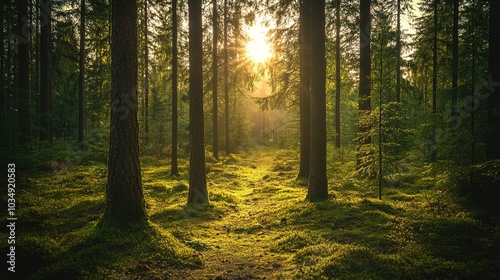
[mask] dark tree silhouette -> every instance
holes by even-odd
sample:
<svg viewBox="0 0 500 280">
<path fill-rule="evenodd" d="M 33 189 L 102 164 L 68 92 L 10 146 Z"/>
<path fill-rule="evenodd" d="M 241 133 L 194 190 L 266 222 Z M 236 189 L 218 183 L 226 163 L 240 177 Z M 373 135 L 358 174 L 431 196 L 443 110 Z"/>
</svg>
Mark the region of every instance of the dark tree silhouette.
<svg viewBox="0 0 500 280">
<path fill-rule="evenodd" d="M 452 50 L 452 115 L 457 115 L 457 97 L 458 91 L 457 93 L 458 79 L 458 52 L 459 44 L 458 40 L 459 40 L 458 36 L 459 22 L 459 0 L 453 0 L 453 26 L 452 31 L 453 35 Z"/>
<path fill-rule="evenodd" d="M 29 77 L 30 69 L 29 60 L 28 29 L 29 25 L 28 16 L 28 0 L 18 0 L 17 5 L 18 15 L 17 19 L 18 43 L 18 69 L 17 81 L 18 115 L 18 120 L 20 125 L 19 138 L 19 143 L 23 151 L 29 151 L 31 144 L 31 135 L 30 96 L 29 87 L 30 81 Z"/>
<path fill-rule="evenodd" d="M 401 102 L 401 0 L 397 0 L 397 28 L 396 33 L 397 31 L 396 37 L 397 35 L 396 42 L 397 61 L 396 76 L 397 74 L 396 80 L 397 78 L 396 89 L 397 93 L 396 96 L 396 100 L 397 102 Z"/>
<path fill-rule="evenodd" d="M 326 171 L 326 80 L 325 38 L 325 0 L 311 1 L 311 135 L 310 158 L 310 168 L 308 198 L 311 201 L 328 200 L 328 185 Z"/>
<path fill-rule="evenodd" d="M 500 45 L 498 40 L 500 37 L 500 1 L 490 0 L 490 11 L 489 34 L 489 70 L 493 83 L 491 90 L 491 94 L 488 101 L 488 122 L 487 145 L 487 158 L 491 160 L 500 160 L 500 137 L 499 139 L 500 131 L 500 88 L 498 84 L 500 81 Z"/>
<path fill-rule="evenodd" d="M 178 56 L 177 37 L 178 33 L 177 10 L 177 0 L 172 0 L 172 63 L 171 81 L 172 83 L 172 137 L 171 169 L 171 175 L 175 176 L 179 175 L 177 158 L 178 152 L 178 107 L 178 102 L 177 98 L 178 92 Z"/>
<path fill-rule="evenodd" d="M 140 224 L 147 220 L 142 186 L 139 156 L 137 111 L 138 107 L 137 88 L 138 81 L 137 16 L 137 5 L 136 0 L 112 0 L 112 7 L 111 76 L 111 125 L 108 166 L 108 180 L 106 188 L 106 208 L 102 223 L 106 226 L 126 226 L 132 224 Z"/>
<path fill-rule="evenodd" d="M 217 74 L 218 67 L 217 63 L 218 59 L 218 21 L 217 4 L 217 0 L 213 0 L 213 35 L 213 41 L 212 58 L 213 58 L 212 65 L 212 83 L 213 105 L 213 143 L 212 141 L 213 149 L 213 154 L 214 158 L 218 159 L 218 97 L 218 72 Z"/>
<path fill-rule="evenodd" d="M 51 25 L 52 18 L 51 11 L 51 0 L 42 0 L 40 3 L 40 14 L 45 16 L 40 17 L 41 22 L 40 61 L 40 72 L 41 76 L 40 83 L 40 122 L 41 126 L 40 135 L 40 140 L 45 141 L 52 142 L 52 103 L 51 80 Z"/>
<path fill-rule="evenodd" d="M 370 125 L 365 119 L 369 114 L 371 110 L 371 51 L 370 47 L 371 41 L 371 29 L 370 0 L 360 0 L 360 50 L 359 93 L 359 102 L 358 106 L 360 117 L 359 127 L 360 137 L 357 154 L 357 169 L 359 170 L 362 166 L 362 162 L 361 158 L 366 154 L 363 151 L 363 145 L 367 145 L 371 143 L 371 136 L 368 134 L 370 130 Z"/>
<path fill-rule="evenodd" d="M 81 150 L 85 148 L 85 96 L 84 87 L 85 83 L 84 78 L 85 72 L 85 19 L 86 11 L 85 0 L 81 0 L 80 15 L 80 31 L 79 54 L 79 93 L 78 102 L 79 106 L 78 115 L 78 148 Z"/>
<path fill-rule="evenodd" d="M 205 164 L 204 137 L 203 93 L 202 58 L 203 60 L 202 43 L 202 15 L 201 0 L 188 0 L 189 18 L 189 106 L 190 104 L 189 117 L 190 120 L 189 129 L 190 165 L 189 180 L 189 189 L 188 204 L 208 203 L 208 195 L 206 183 Z"/>
<path fill-rule="evenodd" d="M 335 49 L 336 57 L 335 55 L 336 73 L 336 83 L 335 81 L 336 86 L 335 109 L 335 132 L 336 130 L 335 138 L 335 142 L 336 148 L 340 148 L 341 135 L 340 110 L 341 99 L 340 95 L 341 87 L 340 58 L 340 46 L 341 42 L 340 37 L 340 14 L 341 0 L 337 0 L 336 3 L 336 42 Z"/>
<path fill-rule="evenodd" d="M 228 44 L 228 13 L 227 0 L 224 0 L 224 85 L 225 107 L 225 143 L 226 155 L 230 155 L 230 140 L 229 121 L 230 123 L 229 116 L 229 67 Z"/>
<path fill-rule="evenodd" d="M 300 51 L 300 165 L 298 177 L 303 178 L 308 178 L 310 169 L 311 123 L 311 101 L 310 82 L 311 76 L 310 69 L 311 65 L 310 52 L 311 29 L 310 22 L 311 21 L 310 0 L 300 0 L 300 27 L 299 31 Z"/>
<path fill-rule="evenodd" d="M 148 31 L 148 1 L 144 0 L 144 58 L 144 131 L 145 135 L 144 140 L 145 145 L 147 145 L 149 140 L 149 64 Z"/>
</svg>

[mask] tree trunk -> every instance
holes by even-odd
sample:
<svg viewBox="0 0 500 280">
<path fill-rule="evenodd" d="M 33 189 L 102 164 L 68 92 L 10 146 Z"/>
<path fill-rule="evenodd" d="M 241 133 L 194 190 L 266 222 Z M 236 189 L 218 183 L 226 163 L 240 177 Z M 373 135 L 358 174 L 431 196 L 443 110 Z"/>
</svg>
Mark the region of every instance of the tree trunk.
<svg viewBox="0 0 500 280">
<path fill-rule="evenodd" d="M 42 0 L 40 3 L 41 27 L 40 63 L 41 76 L 40 105 L 40 121 L 41 125 L 40 136 L 40 140 L 45 141 L 52 142 L 52 121 L 51 110 L 52 104 L 51 81 L 51 4 L 51 0 Z"/>
<path fill-rule="evenodd" d="M 203 103 L 203 93 L 202 60 L 203 56 L 202 47 L 202 9 L 201 0 L 188 0 L 189 12 L 189 98 L 190 110 L 189 115 L 190 119 L 189 132 L 190 157 L 189 190 L 188 204 L 208 203 L 208 195 L 206 183 L 204 141 L 204 126 Z"/>
<path fill-rule="evenodd" d="M 341 42 L 340 37 L 340 14 L 341 0 L 337 0 L 336 3 L 336 55 L 335 59 L 336 67 L 336 86 L 335 109 L 335 129 L 336 133 L 335 138 L 335 144 L 337 149 L 341 148 L 340 147 L 341 135 L 340 110 L 341 102 L 341 97 L 340 93 L 341 89 L 341 84 L 340 61 L 340 46 Z"/>
<path fill-rule="evenodd" d="M 218 95 L 218 74 L 217 72 L 218 68 L 217 64 L 218 50 L 218 21 L 217 4 L 217 0 L 213 0 L 213 40 L 212 59 L 213 57 L 212 66 L 212 82 L 213 104 L 213 154 L 214 158 L 218 159 Z"/>
<path fill-rule="evenodd" d="M 171 175 L 175 176 L 179 175 L 178 168 L 177 158 L 178 150 L 177 144 L 178 140 L 178 102 L 177 98 L 178 92 L 178 56 L 177 37 L 178 33 L 177 10 L 177 0 L 172 0 L 172 74 L 171 72 L 172 91 L 172 144 Z"/>
<path fill-rule="evenodd" d="M 298 177 L 301 178 L 309 178 L 310 166 L 311 126 L 311 100 L 310 83 L 311 75 L 310 71 L 311 63 L 310 53 L 311 27 L 311 21 L 310 0 L 300 0 L 300 27 L 299 31 L 300 49 L 300 165 Z"/>
<path fill-rule="evenodd" d="M 81 0 L 80 23 L 80 38 L 79 61 L 79 97 L 78 104 L 79 102 L 78 125 L 78 149 L 82 150 L 85 149 L 85 99 L 84 86 L 85 56 L 85 21 L 86 11 L 85 0 Z"/>
<path fill-rule="evenodd" d="M 500 134 L 500 88 L 498 85 L 500 81 L 500 45 L 498 39 L 500 36 L 500 16 L 499 18 L 500 10 L 500 1 L 490 0 L 489 45 L 489 72 L 493 81 L 489 90 L 491 94 L 488 101 L 488 122 L 487 145 L 487 160 L 500 160 L 500 138 L 498 137 Z"/>
<path fill-rule="evenodd" d="M 370 0 L 360 0 L 360 55 L 359 88 L 359 102 L 358 106 L 360 118 L 359 127 L 360 140 L 358 144 L 357 157 L 357 170 L 363 167 L 362 158 L 366 154 L 363 150 L 363 146 L 371 143 L 370 126 L 366 119 L 369 115 L 371 110 L 371 55 L 370 45 L 371 43 L 370 8 Z"/>
<path fill-rule="evenodd" d="M 28 0 L 17 0 L 18 18 L 17 17 L 18 40 L 18 80 L 17 84 L 18 106 L 18 121 L 20 125 L 19 138 L 19 143 L 23 151 L 29 151 L 31 147 L 31 113 L 30 109 L 31 105 L 30 97 L 29 84 L 30 79 L 29 76 L 30 71 L 29 60 L 29 48 L 28 41 L 29 31 L 28 8 Z"/>
<path fill-rule="evenodd" d="M 149 136 L 149 66 L 148 33 L 148 9 L 147 0 L 144 0 L 144 104 L 145 116 L 144 120 L 145 126 L 144 124 L 145 133 L 144 144 L 148 146 Z"/>
<path fill-rule="evenodd" d="M 397 62 L 397 83 L 396 88 L 397 92 L 396 99 L 397 102 L 401 102 L 401 0 L 397 0 L 397 36 L 396 40 Z"/>
<path fill-rule="evenodd" d="M 228 11 L 227 4 L 227 0 L 224 0 L 224 84 L 225 106 L 225 141 L 226 155 L 230 155 L 230 143 L 229 120 L 229 68 L 228 63 L 229 65 L 228 59 L 229 61 L 228 52 L 228 22 L 227 15 Z"/>
<path fill-rule="evenodd" d="M 326 91 L 325 85 L 326 81 L 325 35 L 325 0 L 311 1 L 311 126 L 310 169 L 308 196 L 309 201 L 316 201 L 328 199 L 328 185 L 326 171 Z"/>
<path fill-rule="evenodd" d="M 106 189 L 106 208 L 103 220 L 104 226 L 116 226 L 123 227 L 133 224 L 143 224 L 147 219 L 142 186 L 139 156 L 138 133 L 139 133 L 137 117 L 138 106 L 137 89 L 138 82 L 137 15 L 137 5 L 136 0 L 113 0 L 112 5 L 111 84 L 111 125 L 108 167 L 108 181 Z"/>
<path fill-rule="evenodd" d="M 5 61 L 4 34 L 4 5 L 1 5 L 0 8 L 0 138 L 5 140 L 6 125 L 5 121 L 6 113 L 6 92 L 4 82 L 6 79 L 4 70 L 5 65 Z M 1 146 L 4 147 L 6 146 Z"/>
<path fill-rule="evenodd" d="M 433 16 L 434 24 L 433 46 L 433 74 L 432 95 L 432 113 L 435 114 L 436 112 L 436 106 L 437 84 L 437 43 L 438 37 L 437 39 L 438 33 L 438 0 L 434 0 L 434 18 Z"/>
<path fill-rule="evenodd" d="M 455 116 L 457 113 L 457 97 L 458 91 L 457 93 L 458 79 L 458 47 L 459 49 L 458 42 L 458 34 L 459 24 L 458 20 L 459 14 L 459 0 L 453 0 L 453 29 L 452 64 L 452 116 Z"/>
</svg>

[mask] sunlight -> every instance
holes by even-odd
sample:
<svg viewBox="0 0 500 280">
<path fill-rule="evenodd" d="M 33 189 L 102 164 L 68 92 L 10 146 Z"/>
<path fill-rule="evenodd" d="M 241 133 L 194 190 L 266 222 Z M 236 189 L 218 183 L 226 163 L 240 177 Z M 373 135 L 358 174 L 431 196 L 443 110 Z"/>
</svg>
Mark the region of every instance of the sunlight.
<svg viewBox="0 0 500 280">
<path fill-rule="evenodd" d="M 266 35 L 268 31 L 268 28 L 264 26 L 264 25 L 260 19 L 254 25 L 250 27 L 247 33 L 250 39 L 246 46 L 247 55 L 253 62 L 257 64 L 266 62 L 267 60 L 271 58 L 272 54 L 272 49 L 270 44 L 267 39 Z"/>
</svg>

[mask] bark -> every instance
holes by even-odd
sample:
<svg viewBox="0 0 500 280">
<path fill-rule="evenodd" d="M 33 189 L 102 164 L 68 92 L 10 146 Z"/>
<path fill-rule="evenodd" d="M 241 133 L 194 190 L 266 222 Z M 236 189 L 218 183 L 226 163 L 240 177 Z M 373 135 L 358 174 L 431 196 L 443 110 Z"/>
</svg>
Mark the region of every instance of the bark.
<svg viewBox="0 0 500 280">
<path fill-rule="evenodd" d="M 172 88 L 172 144 L 171 175 L 175 176 L 179 175 L 177 158 L 178 150 L 177 144 L 178 142 L 178 79 L 178 55 L 177 38 L 178 34 L 177 9 L 177 0 L 172 0 L 172 72 L 171 76 Z"/>
<path fill-rule="evenodd" d="M 80 21 L 80 38 L 79 61 L 79 98 L 78 105 L 79 103 L 78 124 L 78 147 L 80 150 L 85 149 L 85 94 L 84 89 L 85 83 L 84 78 L 85 72 L 85 21 L 86 11 L 85 0 L 81 0 Z"/>
<path fill-rule="evenodd" d="M 106 208 L 103 220 L 104 225 L 124 227 L 133 224 L 143 224 L 147 219 L 142 186 L 139 156 L 138 134 L 139 130 L 137 118 L 138 105 L 137 90 L 138 81 L 137 16 L 137 5 L 136 0 L 112 0 L 112 10 L 111 79 L 111 125 L 108 167 L 108 181 L 106 189 Z"/>
<path fill-rule="evenodd" d="M 299 31 L 300 49 L 300 165 L 298 177 L 303 178 L 308 178 L 310 169 L 310 145 L 311 135 L 310 131 L 311 119 L 311 102 L 310 81 L 311 77 L 310 68 L 311 67 L 310 52 L 311 29 L 310 0 L 300 0 L 300 27 Z"/>
<path fill-rule="evenodd" d="M 149 56 L 148 51 L 149 53 L 148 46 L 148 9 L 147 0 L 144 0 L 144 58 L 144 108 L 145 112 L 144 121 L 145 136 L 144 140 L 146 145 L 148 144 L 149 136 Z"/>
<path fill-rule="evenodd" d="M 438 0 L 434 0 L 434 14 L 433 18 L 434 22 L 433 48 L 433 74 L 432 95 L 432 113 L 435 114 L 436 112 L 436 105 L 437 83 L 437 43 L 438 37 L 437 39 L 438 31 Z"/>
<path fill-rule="evenodd" d="M 325 36 L 325 0 L 311 1 L 311 130 L 310 163 L 310 170 L 308 196 L 309 201 L 316 201 L 328 199 L 328 185 L 326 173 L 326 92 L 325 86 L 326 82 Z"/>
<path fill-rule="evenodd" d="M 458 28 L 459 6 L 459 0 L 453 0 L 453 33 L 452 56 L 452 114 L 453 116 L 457 114 L 457 97 L 458 91 L 457 93 L 458 79 L 458 47 L 459 49 L 458 42 L 459 38 L 458 37 L 458 32 L 459 26 Z"/>
<path fill-rule="evenodd" d="M 500 94 L 500 46 L 499 42 L 500 34 L 500 16 L 499 18 L 500 10 L 500 1 L 490 0 L 489 44 L 489 72 L 491 76 L 492 83 L 489 88 L 490 94 L 491 94 L 488 100 L 488 122 L 487 145 L 487 160 L 500 160 Z"/>
<path fill-rule="evenodd" d="M 228 46 L 228 22 L 227 15 L 228 11 L 227 4 L 227 0 L 224 0 L 224 85 L 225 107 L 225 141 L 226 155 L 230 155 L 230 143 L 229 120 L 229 68 L 228 63 L 229 65 Z"/>
<path fill-rule="evenodd" d="M 212 83 L 213 105 L 213 143 L 212 141 L 213 149 L 213 154 L 214 158 L 218 159 L 218 90 L 217 85 L 218 87 L 218 75 L 217 71 L 218 69 L 217 65 L 218 43 L 218 21 L 217 4 L 217 0 L 213 0 L 213 46 L 212 59 L 213 57 L 212 66 Z"/>
<path fill-rule="evenodd" d="M 341 0 L 337 0 L 336 3 L 336 56 L 335 60 L 336 66 L 336 86 L 335 109 L 335 129 L 336 133 L 335 138 L 335 142 L 336 148 L 340 149 L 341 133 L 340 113 L 341 109 L 340 107 L 341 101 L 340 93 L 341 89 L 341 84 L 340 61 L 340 46 L 341 42 L 340 37 L 340 14 Z"/>
<path fill-rule="evenodd" d="M 188 0 L 189 12 L 189 66 L 189 100 L 190 110 L 189 114 L 190 118 L 189 133 L 190 157 L 189 189 L 188 204 L 208 203 L 208 195 L 206 183 L 204 141 L 204 128 L 203 99 L 202 54 L 202 25 L 201 0 Z"/>
<path fill-rule="evenodd" d="M 371 51 L 370 46 L 371 42 L 370 11 L 370 0 L 360 0 L 360 55 L 359 88 L 359 102 L 358 106 L 360 118 L 359 127 L 360 140 L 358 144 L 357 159 L 357 168 L 358 170 L 363 167 L 362 158 L 365 154 L 362 151 L 363 146 L 371 143 L 371 136 L 369 134 L 370 130 L 370 126 L 364 119 L 370 114 L 371 108 Z"/>
<path fill-rule="evenodd" d="M 396 87 L 397 91 L 396 100 L 397 102 L 401 102 L 401 0 L 397 0 L 397 36 L 396 40 L 397 60 L 397 85 Z"/>
<path fill-rule="evenodd" d="M 28 39 L 29 33 L 28 28 L 29 24 L 28 17 L 28 0 L 19 0 L 17 3 L 18 16 L 17 20 L 18 42 L 18 76 L 17 87 L 18 109 L 18 121 L 20 126 L 19 137 L 19 143 L 23 151 L 29 151 L 31 147 L 31 119 L 30 102 L 31 104 L 29 87 L 30 81 L 29 75 L 30 71 L 29 60 L 29 50 Z"/>
<path fill-rule="evenodd" d="M 45 141 L 52 142 L 52 118 L 51 114 L 52 108 L 51 77 L 51 0 L 42 0 L 40 5 L 41 25 L 40 60 L 40 72 L 41 76 L 40 83 L 41 88 L 40 91 L 40 124 L 41 122 L 40 140 Z"/>
</svg>

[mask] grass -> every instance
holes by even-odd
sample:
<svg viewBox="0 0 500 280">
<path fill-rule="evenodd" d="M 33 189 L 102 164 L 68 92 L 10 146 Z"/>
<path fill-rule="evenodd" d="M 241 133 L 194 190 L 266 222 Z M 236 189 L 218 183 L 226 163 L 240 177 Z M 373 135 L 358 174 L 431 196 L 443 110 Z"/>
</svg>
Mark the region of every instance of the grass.
<svg viewBox="0 0 500 280">
<path fill-rule="evenodd" d="M 188 180 L 186 159 L 180 159 L 181 176 L 170 177 L 169 162 L 152 157 L 142 157 L 143 184 L 150 224 L 144 229 L 126 232 L 98 229 L 96 225 L 104 211 L 104 188 L 106 181 L 106 165 L 96 162 L 41 172 L 31 176 L 29 183 L 17 192 L 19 228 L 16 249 L 18 276 L 27 279 L 126 279 L 130 278 L 165 279 L 494 279 L 500 275 L 500 229 L 477 219 L 472 211 L 465 208 L 460 199 L 447 190 L 446 180 L 428 172 L 425 166 L 397 176 L 389 187 L 385 187 L 383 200 L 377 200 L 377 187 L 353 175 L 353 161 L 336 161 L 329 164 L 329 184 L 330 200 L 313 204 L 306 201 L 307 185 L 303 180 L 297 180 L 298 160 L 296 151 L 260 149 L 249 153 L 236 154 L 216 160 L 210 159 L 207 164 L 210 205 L 206 206 L 187 206 Z M 7 249 L 5 241 L 0 247 L 4 253 Z"/>
</svg>

